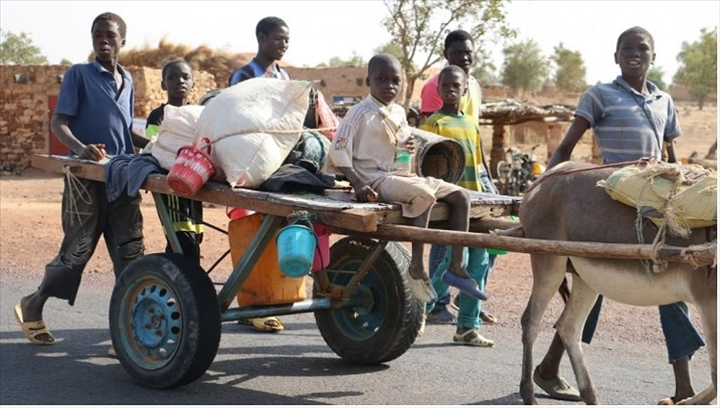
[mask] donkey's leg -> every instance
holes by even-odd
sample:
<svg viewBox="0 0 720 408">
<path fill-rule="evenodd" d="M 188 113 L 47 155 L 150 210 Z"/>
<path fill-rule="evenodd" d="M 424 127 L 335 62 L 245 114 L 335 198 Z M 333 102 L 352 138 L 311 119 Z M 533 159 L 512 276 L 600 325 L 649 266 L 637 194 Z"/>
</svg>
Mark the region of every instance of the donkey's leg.
<svg viewBox="0 0 720 408">
<path fill-rule="evenodd" d="M 711 368 L 711 375 L 712 385 L 703 391 L 688 399 L 686 399 L 678 403 L 680 405 L 708 405 L 716 398 L 717 384 L 717 297 L 709 297 L 696 302 L 696 306 L 700 315 L 706 340 Z"/>
<path fill-rule="evenodd" d="M 523 351 L 522 372 L 520 386 L 520 394 L 525 404 L 537 404 L 534 394 L 534 386 L 532 378 L 534 344 L 538 336 L 543 316 L 551 300 L 561 283 L 564 276 L 567 257 L 549 255 L 531 254 L 531 263 L 533 274 L 533 283 L 531 295 L 526 308 L 521 318 Z"/>
<path fill-rule="evenodd" d="M 581 345 L 581 336 L 584 323 L 599 294 L 588 286 L 579 275 L 574 275 L 569 299 L 556 325 L 557 332 L 564 344 L 574 372 L 582 400 L 589 404 L 599 404 L 596 391 L 585 362 Z"/>
</svg>

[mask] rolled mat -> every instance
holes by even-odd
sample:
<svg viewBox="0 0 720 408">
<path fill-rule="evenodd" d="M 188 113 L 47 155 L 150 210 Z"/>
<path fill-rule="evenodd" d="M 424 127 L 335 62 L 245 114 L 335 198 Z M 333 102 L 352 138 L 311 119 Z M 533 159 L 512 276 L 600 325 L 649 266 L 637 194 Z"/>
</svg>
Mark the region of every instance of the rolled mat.
<svg viewBox="0 0 720 408">
<path fill-rule="evenodd" d="M 436 134 L 412 127 L 411 131 L 416 143 L 415 171 L 419 176 L 426 177 L 433 177 L 454 184 L 461 180 L 464 170 L 465 155 L 461 144 L 455 140 L 440 136 Z"/>
</svg>

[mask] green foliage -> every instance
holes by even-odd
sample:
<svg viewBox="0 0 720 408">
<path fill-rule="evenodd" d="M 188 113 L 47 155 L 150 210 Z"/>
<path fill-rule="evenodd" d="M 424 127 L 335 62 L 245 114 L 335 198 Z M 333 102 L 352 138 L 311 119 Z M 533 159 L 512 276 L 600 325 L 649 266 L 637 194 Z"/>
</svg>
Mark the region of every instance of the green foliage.
<svg viewBox="0 0 720 408">
<path fill-rule="evenodd" d="M 401 50 L 399 59 L 403 68 L 405 79 L 405 101 L 398 101 L 407 108 L 410 104 L 416 80 L 423 77 L 428 68 L 443 60 L 444 37 L 452 30 L 462 28 L 472 35 L 476 49 L 482 48 L 483 41 L 499 36 L 503 38 L 512 37 L 516 34 L 507 24 L 505 7 L 507 0 L 383 0 L 390 15 L 381 21 L 392 38 L 392 42 L 398 45 Z"/>
<path fill-rule="evenodd" d="M 653 66 L 648 73 L 647 79 L 654 84 L 661 90 L 667 92 L 668 88 L 666 84 L 663 79 L 664 73 L 663 68 Z"/>
<path fill-rule="evenodd" d="M 317 67 L 357 67 L 366 66 L 367 62 L 359 55 L 354 50 L 352 54 L 349 59 L 344 59 L 340 57 L 333 57 L 329 60 L 327 64 L 325 63 L 318 64 Z"/>
<path fill-rule="evenodd" d="M 374 54 L 388 54 L 392 55 L 396 57 L 400 60 L 403 56 L 403 51 L 401 46 L 397 43 L 391 41 L 386 44 L 376 47 L 373 51 Z"/>
<path fill-rule="evenodd" d="M 64 58 L 60 61 L 59 65 L 66 66 L 71 66 L 73 64 L 72 61 L 69 60 L 65 58 Z"/>
<path fill-rule="evenodd" d="M 478 48 L 475 53 L 473 67 L 469 73 L 482 85 L 501 82 L 497 74 L 497 68 L 492 61 L 489 52 L 486 48 Z"/>
<path fill-rule="evenodd" d="M 677 56 L 680 66 L 673 79 L 674 83 L 685 86 L 693 97 L 698 103 L 700 111 L 708 95 L 717 92 L 717 26 L 711 31 L 705 28 L 701 29 L 701 35 L 699 40 L 691 43 L 683 42 L 680 53 Z"/>
<path fill-rule="evenodd" d="M 534 92 L 541 89 L 543 83 L 548 76 L 549 72 L 548 60 L 542 55 L 542 51 L 537 43 L 533 40 L 529 40 L 513 44 L 503 49 L 504 59 L 504 67 L 502 73 L 502 83 L 511 89 L 516 92 L 522 89 L 521 98 L 523 97 L 526 91 Z"/>
<path fill-rule="evenodd" d="M 0 30 L 0 65 L 39 65 L 48 64 L 48 60 L 41 52 L 40 48 L 32 44 L 32 40 L 29 34 L 22 32 L 18 35 L 8 31 L 4 31 Z"/>
<path fill-rule="evenodd" d="M 579 92 L 585 90 L 588 86 L 585 81 L 586 71 L 583 59 L 579 51 L 567 50 L 561 42 L 558 46 L 554 47 L 554 54 L 549 58 L 555 63 L 556 67 L 555 73 L 553 79 L 558 90 L 570 92 Z"/>
</svg>

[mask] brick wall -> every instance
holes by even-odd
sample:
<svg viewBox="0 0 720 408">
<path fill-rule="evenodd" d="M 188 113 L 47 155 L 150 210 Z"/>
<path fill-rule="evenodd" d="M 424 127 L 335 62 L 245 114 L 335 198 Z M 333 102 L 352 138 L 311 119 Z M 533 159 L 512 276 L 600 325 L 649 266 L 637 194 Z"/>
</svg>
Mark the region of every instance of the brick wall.
<svg viewBox="0 0 720 408">
<path fill-rule="evenodd" d="M 56 65 L 22 66 L 2 65 L 0 71 L 0 168 L 12 168 L 23 169 L 30 166 L 30 159 L 33 154 L 48 154 L 50 150 L 50 123 L 49 98 L 59 94 L 61 77 L 69 67 Z M 127 67 L 135 83 L 135 117 L 144 118 L 156 107 L 166 101 L 166 94 L 161 88 L 161 70 L 141 67 Z M 203 72 L 195 72 L 195 88 L 189 100 L 194 103 L 208 91 L 215 88 L 215 80 L 213 75 Z M 15 75 L 24 75 L 26 79 L 25 83 L 18 83 L 15 79 Z"/>
</svg>

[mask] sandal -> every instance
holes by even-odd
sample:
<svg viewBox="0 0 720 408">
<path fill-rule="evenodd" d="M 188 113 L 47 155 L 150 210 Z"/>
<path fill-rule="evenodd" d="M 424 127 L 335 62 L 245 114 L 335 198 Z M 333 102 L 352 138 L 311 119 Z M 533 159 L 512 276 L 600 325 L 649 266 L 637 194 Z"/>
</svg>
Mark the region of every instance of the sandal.
<svg viewBox="0 0 720 408">
<path fill-rule="evenodd" d="M 490 325 L 495 324 L 497 323 L 497 319 L 491 314 L 482 310 L 479 315 L 480 319 L 486 324 Z"/>
<path fill-rule="evenodd" d="M 282 321 L 276 317 L 262 317 L 260 318 L 256 318 L 241 320 L 239 322 L 240 324 L 251 325 L 260 331 L 265 332 L 279 332 L 283 330 L 284 326 Z"/>
<path fill-rule="evenodd" d="M 43 320 L 31 321 L 25 322 L 23 316 L 21 305 L 19 304 L 15 306 L 15 315 L 16 319 L 20 325 L 24 335 L 31 343 L 38 345 L 50 345 L 55 343 L 55 339 L 45 325 Z M 47 335 L 50 340 L 42 340 L 37 337 L 43 335 Z"/>
<path fill-rule="evenodd" d="M 426 318 L 428 323 L 441 324 L 457 324 L 457 318 L 451 312 L 446 309 L 436 312 L 432 312 L 428 313 Z"/>
<path fill-rule="evenodd" d="M 481 347 L 493 347 L 495 343 L 493 340 L 486 339 L 475 330 L 470 329 L 463 333 L 453 335 L 453 342 L 460 344 Z"/>
</svg>

